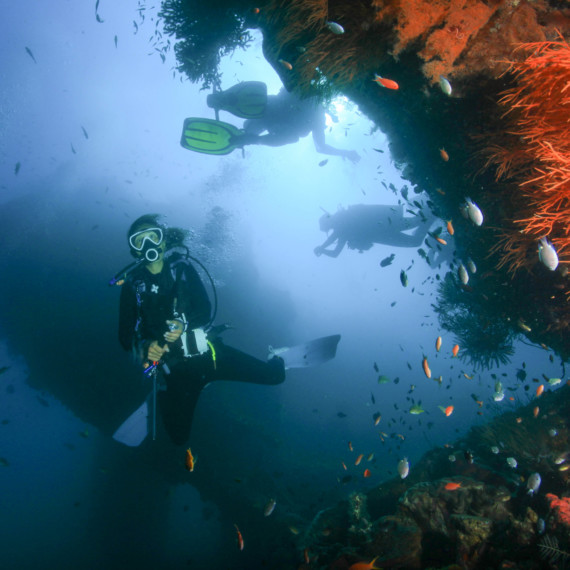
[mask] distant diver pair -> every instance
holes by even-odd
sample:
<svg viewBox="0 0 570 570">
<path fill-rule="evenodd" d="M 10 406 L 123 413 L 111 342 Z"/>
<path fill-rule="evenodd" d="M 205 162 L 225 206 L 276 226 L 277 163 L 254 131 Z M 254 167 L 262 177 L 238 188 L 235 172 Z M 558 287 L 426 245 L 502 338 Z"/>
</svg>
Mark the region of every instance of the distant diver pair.
<svg viewBox="0 0 570 570">
<path fill-rule="evenodd" d="M 237 148 L 243 148 L 248 145 L 281 146 L 295 142 L 311 133 L 317 152 L 329 155 L 337 155 L 357 163 L 360 157 L 354 150 L 339 149 L 327 144 L 325 140 L 326 118 L 324 109 L 316 97 L 302 99 L 282 88 L 278 95 L 267 95 L 267 87 L 265 83 L 257 81 L 247 81 L 239 83 L 224 91 L 218 91 L 208 95 L 207 102 L 208 106 L 214 109 L 217 118 L 220 110 L 228 111 L 235 116 L 245 119 L 243 129 L 222 121 L 204 118 L 188 118 L 184 121 L 181 145 L 186 149 L 206 154 L 219 155 L 229 154 Z"/>
<path fill-rule="evenodd" d="M 159 222 L 159 216 L 150 214 L 139 217 L 131 226 L 127 235 L 130 251 L 136 261 L 122 270 L 110 281 L 109 285 L 121 285 L 119 324 L 119 340 L 124 349 L 132 352 L 135 359 L 142 367 L 147 379 L 153 380 L 145 400 L 114 433 L 114 439 L 129 446 L 139 446 L 150 432 L 155 440 L 157 404 L 167 433 L 175 444 L 184 445 L 189 438 L 195 408 L 202 389 L 209 383 L 216 380 L 230 380 L 275 386 L 285 380 L 285 369 L 315 365 L 334 358 L 340 335 L 323 337 L 292 348 L 270 349 L 267 362 L 260 360 L 224 344 L 219 335 L 229 327 L 225 325 L 213 326 L 217 304 L 217 298 L 212 279 L 199 261 L 191 256 L 184 242 L 187 232 L 179 228 L 168 228 Z M 208 276 L 214 292 L 214 311 L 202 281 L 192 262 L 201 266 Z"/>
</svg>

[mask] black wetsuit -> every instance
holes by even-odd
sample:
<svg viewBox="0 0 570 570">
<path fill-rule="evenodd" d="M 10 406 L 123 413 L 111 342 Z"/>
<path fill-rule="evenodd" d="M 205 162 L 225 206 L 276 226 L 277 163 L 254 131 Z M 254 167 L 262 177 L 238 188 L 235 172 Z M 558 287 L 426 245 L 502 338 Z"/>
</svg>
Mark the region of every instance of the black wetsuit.
<svg viewBox="0 0 570 570">
<path fill-rule="evenodd" d="M 174 443 L 182 445 L 189 439 L 194 410 L 201 391 L 205 385 L 214 380 L 232 380 L 271 385 L 282 383 L 285 377 L 283 361 L 278 358 L 265 362 L 223 344 L 219 338 L 211 340 L 215 353 L 215 361 L 211 348 L 199 355 L 192 330 L 205 326 L 210 320 L 211 307 L 206 291 L 194 267 L 182 256 L 175 254 L 164 260 L 164 266 L 159 274 L 153 275 L 144 267 L 135 270 L 128 278 L 121 291 L 119 326 L 119 340 L 125 350 L 133 350 L 140 360 L 144 361 L 151 343 L 156 340 L 162 347 L 165 343 L 163 335 L 168 329 L 166 320 L 184 316 L 187 322 L 186 341 L 187 352 L 193 356 L 185 356 L 183 348 L 184 335 L 175 342 L 169 344 L 169 352 L 163 357 L 171 373 L 165 374 L 166 390 L 159 392 L 158 399 L 165 428 Z"/>
</svg>

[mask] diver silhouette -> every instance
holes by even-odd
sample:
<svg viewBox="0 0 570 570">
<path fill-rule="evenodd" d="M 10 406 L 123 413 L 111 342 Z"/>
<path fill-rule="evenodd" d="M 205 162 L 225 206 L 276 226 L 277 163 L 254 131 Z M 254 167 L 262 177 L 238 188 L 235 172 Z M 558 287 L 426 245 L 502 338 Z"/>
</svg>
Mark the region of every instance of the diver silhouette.
<svg viewBox="0 0 570 570">
<path fill-rule="evenodd" d="M 357 204 L 338 211 L 334 214 L 325 213 L 319 220 L 320 230 L 326 232 L 332 232 L 327 238 L 323 244 L 315 248 L 314 252 L 316 256 L 325 255 L 331 257 L 337 257 L 346 245 L 351 249 L 355 249 L 361 252 L 371 249 L 375 243 L 400 247 L 417 247 L 421 245 L 433 221 L 424 219 L 419 216 L 413 217 L 404 217 L 404 205 L 371 205 Z M 416 229 L 412 234 L 403 233 L 411 229 Z M 333 249 L 328 248 L 337 242 Z"/>
<path fill-rule="evenodd" d="M 231 132 L 228 137 L 224 132 L 224 141 L 230 140 L 231 149 L 248 145 L 262 145 L 276 147 L 294 143 L 311 133 L 317 152 L 328 155 L 340 156 L 356 164 L 361 158 L 355 150 L 340 149 L 327 144 L 325 139 L 326 121 L 325 110 L 317 97 L 302 98 L 282 88 L 277 95 L 267 95 L 266 83 L 254 81 L 247 81 L 235 85 L 227 90 L 208 95 L 207 104 L 216 111 L 224 110 L 245 119 L 243 127 L 239 134 Z M 188 145 L 192 146 L 191 150 L 205 151 L 201 148 L 194 148 L 195 142 L 188 141 Z M 218 128 L 222 125 L 227 129 L 227 124 L 218 122 Z M 215 153 L 222 154 L 217 149 Z"/>
</svg>

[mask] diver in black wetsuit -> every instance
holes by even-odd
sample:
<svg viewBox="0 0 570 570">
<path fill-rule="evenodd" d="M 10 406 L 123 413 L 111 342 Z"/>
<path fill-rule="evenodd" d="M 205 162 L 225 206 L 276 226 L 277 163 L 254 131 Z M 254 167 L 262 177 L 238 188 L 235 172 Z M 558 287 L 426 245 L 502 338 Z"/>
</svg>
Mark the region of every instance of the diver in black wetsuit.
<svg viewBox="0 0 570 570">
<path fill-rule="evenodd" d="M 242 139 L 245 144 L 258 144 L 275 147 L 293 143 L 311 133 L 316 150 L 323 154 L 340 156 L 356 163 L 361 159 L 357 151 L 336 148 L 328 144 L 325 139 L 326 121 L 325 111 L 316 97 L 302 99 L 297 95 L 282 88 L 277 95 L 271 95 L 267 97 L 267 106 L 264 114 L 261 118 L 249 119 L 244 122 L 243 128 L 245 132 Z"/>
<path fill-rule="evenodd" d="M 267 363 L 225 345 L 217 338 L 209 339 L 203 329 L 210 324 L 211 304 L 198 274 L 188 259 L 176 250 L 176 246 L 182 246 L 185 231 L 175 228 L 166 228 L 158 222 L 158 215 L 146 215 L 137 219 L 127 232 L 132 256 L 145 259 L 126 279 L 121 292 L 119 326 L 119 340 L 125 350 L 132 350 L 138 362 L 161 362 L 167 389 L 158 393 L 158 400 L 164 425 L 172 441 L 182 446 L 189 438 L 194 410 L 202 389 L 212 380 L 234 380 L 260 384 L 275 385 L 285 381 L 284 361 L 276 355 Z"/>
</svg>

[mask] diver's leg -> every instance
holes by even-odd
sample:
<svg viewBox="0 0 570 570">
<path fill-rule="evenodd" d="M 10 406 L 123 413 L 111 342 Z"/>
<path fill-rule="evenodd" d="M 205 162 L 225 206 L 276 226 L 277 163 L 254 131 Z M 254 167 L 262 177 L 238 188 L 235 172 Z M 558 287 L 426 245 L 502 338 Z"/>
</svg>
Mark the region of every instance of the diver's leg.
<svg viewBox="0 0 570 570">
<path fill-rule="evenodd" d="M 171 368 L 170 374 L 166 376 L 166 391 L 159 392 L 158 401 L 164 426 L 172 442 L 178 445 L 184 445 L 189 438 L 195 409 L 200 394 L 205 384 L 205 377 L 206 373 L 199 358 L 184 361 Z"/>
<path fill-rule="evenodd" d="M 282 383 L 285 378 L 284 362 L 281 358 L 275 357 L 267 361 L 260 360 L 217 341 L 215 344 L 216 356 L 215 366 L 207 375 L 207 380 L 227 380 L 269 385 L 276 385 Z"/>
</svg>

